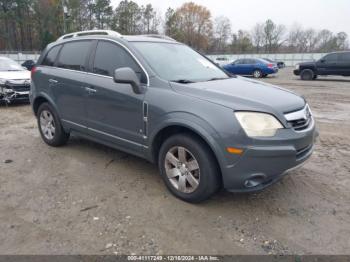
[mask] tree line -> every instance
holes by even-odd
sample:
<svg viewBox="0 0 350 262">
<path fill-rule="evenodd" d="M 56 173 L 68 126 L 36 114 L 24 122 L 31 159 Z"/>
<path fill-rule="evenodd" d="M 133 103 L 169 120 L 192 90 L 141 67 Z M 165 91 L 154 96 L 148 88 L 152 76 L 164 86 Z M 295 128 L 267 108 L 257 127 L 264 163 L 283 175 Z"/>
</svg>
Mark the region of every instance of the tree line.
<svg viewBox="0 0 350 262">
<path fill-rule="evenodd" d="M 301 52 L 327 52 L 349 49 L 348 35 L 344 32 L 334 33 L 327 29 L 317 30 L 310 28 L 304 28 L 297 23 L 288 29 L 283 25 L 274 23 L 271 19 L 257 24 L 250 30 L 242 30 L 234 31 L 230 19 L 224 16 L 212 17 L 210 10 L 204 6 L 188 2 L 175 9 L 169 7 L 164 15 L 159 14 L 151 4 L 139 5 L 135 2 L 130 0 L 123 0 L 113 9 L 110 0 L 0 0 L 0 50 L 13 50 L 17 51 L 36 50 L 41 50 L 49 43 L 56 40 L 61 34 L 78 31 L 97 29 L 108 29 L 115 30 L 122 34 L 165 34 L 198 50 L 207 53 L 252 53 Z"/>
</svg>

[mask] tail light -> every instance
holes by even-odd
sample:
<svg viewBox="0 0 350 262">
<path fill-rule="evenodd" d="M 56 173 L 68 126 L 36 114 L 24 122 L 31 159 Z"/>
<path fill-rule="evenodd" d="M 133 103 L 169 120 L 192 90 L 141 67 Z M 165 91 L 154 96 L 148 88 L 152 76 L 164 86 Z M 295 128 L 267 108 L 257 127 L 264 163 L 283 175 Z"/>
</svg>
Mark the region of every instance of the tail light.
<svg viewBox="0 0 350 262">
<path fill-rule="evenodd" d="M 266 65 L 270 68 L 273 68 L 274 66 L 274 65 L 270 63 L 271 64 Z"/>
<path fill-rule="evenodd" d="M 32 66 L 31 73 L 31 77 L 32 79 L 34 75 L 37 70 L 38 69 L 34 66 L 33 68 Z"/>
</svg>

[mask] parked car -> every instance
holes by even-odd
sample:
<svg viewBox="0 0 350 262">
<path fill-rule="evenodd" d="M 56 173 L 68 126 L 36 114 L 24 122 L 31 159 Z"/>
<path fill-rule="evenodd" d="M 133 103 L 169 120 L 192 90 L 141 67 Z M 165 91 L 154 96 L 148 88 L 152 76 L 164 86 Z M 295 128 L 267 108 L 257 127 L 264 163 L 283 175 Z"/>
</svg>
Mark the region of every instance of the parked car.
<svg viewBox="0 0 350 262">
<path fill-rule="evenodd" d="M 19 64 L 13 60 L 6 57 L 0 57 L 0 101 L 5 101 L 6 103 L 10 103 L 16 100 L 28 100 L 31 80 L 30 79 L 30 72 L 28 71 Z"/>
<path fill-rule="evenodd" d="M 21 65 L 26 68 L 30 71 L 34 66 L 35 65 L 35 61 L 33 60 L 27 60 L 25 61 L 21 64 Z"/>
<path fill-rule="evenodd" d="M 217 65 L 222 66 L 223 66 L 229 63 L 229 59 L 226 57 L 217 57 L 217 59 L 216 57 L 214 61 Z"/>
<path fill-rule="evenodd" d="M 285 63 L 282 61 L 275 61 L 271 59 L 267 58 L 262 58 L 265 60 L 271 63 L 273 63 L 277 64 L 278 68 L 281 69 L 285 67 Z"/>
<path fill-rule="evenodd" d="M 312 80 L 316 79 L 319 75 L 323 76 L 327 75 L 350 76 L 350 52 L 335 52 L 326 55 L 318 61 L 314 62 L 307 62 L 301 63 L 296 65 L 294 72 L 295 75 L 299 76 L 303 80 Z"/>
<path fill-rule="evenodd" d="M 246 59 L 239 59 L 229 64 L 223 66 L 224 69 L 230 73 L 240 75 L 251 75 L 256 78 L 266 77 L 266 76 L 270 74 L 274 74 L 278 72 L 278 68 L 276 64 L 275 63 L 271 63 L 262 59 L 259 59 L 250 58 Z"/>
<path fill-rule="evenodd" d="M 49 146 L 60 146 L 65 144 L 72 133 L 141 157 L 157 164 L 165 184 L 176 197 L 189 202 L 198 202 L 206 199 L 223 187 L 232 192 L 245 192 L 261 190 L 282 178 L 288 171 L 301 165 L 311 156 L 317 133 L 314 120 L 309 107 L 304 98 L 284 89 L 237 76 L 232 77 L 210 60 L 185 45 L 174 40 L 143 36 L 122 36 L 112 31 L 93 31 L 82 34 L 74 33 L 72 37 L 64 36 L 46 47 L 32 71 L 32 83 L 30 99 L 42 138 Z"/>
</svg>

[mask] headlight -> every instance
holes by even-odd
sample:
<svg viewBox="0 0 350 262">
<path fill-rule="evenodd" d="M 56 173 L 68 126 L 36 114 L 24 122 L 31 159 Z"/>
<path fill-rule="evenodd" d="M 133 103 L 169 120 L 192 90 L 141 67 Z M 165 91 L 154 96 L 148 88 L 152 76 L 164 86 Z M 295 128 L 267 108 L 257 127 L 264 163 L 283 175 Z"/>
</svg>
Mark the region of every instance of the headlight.
<svg viewBox="0 0 350 262">
<path fill-rule="evenodd" d="M 6 81 L 5 79 L 0 79 L 0 86 L 5 85 Z"/>
<path fill-rule="evenodd" d="M 298 63 L 296 66 L 295 64 L 295 69 L 298 70 L 299 70 L 300 66 Z"/>
<path fill-rule="evenodd" d="M 250 112 L 235 112 L 235 115 L 239 122 L 241 126 L 249 137 L 270 137 L 275 135 L 278 129 L 283 128 L 282 124 L 273 116 L 269 114 L 264 113 Z"/>
</svg>

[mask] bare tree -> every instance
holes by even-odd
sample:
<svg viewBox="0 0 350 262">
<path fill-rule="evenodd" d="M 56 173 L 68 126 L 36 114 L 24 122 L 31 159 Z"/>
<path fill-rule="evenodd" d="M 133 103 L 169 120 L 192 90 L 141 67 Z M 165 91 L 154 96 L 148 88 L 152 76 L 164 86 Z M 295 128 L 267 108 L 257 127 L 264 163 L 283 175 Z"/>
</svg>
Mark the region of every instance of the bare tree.
<svg viewBox="0 0 350 262">
<path fill-rule="evenodd" d="M 268 52 L 276 51 L 283 43 L 284 42 L 283 38 L 286 30 L 284 25 L 276 25 L 272 20 L 268 19 L 265 23 L 264 28 L 264 33 L 265 51 Z"/>
<path fill-rule="evenodd" d="M 256 51 L 258 54 L 263 46 L 264 42 L 264 24 L 262 23 L 257 23 L 253 28 L 251 34 L 252 38 L 251 36 L 252 44 L 255 46 L 256 50 Z"/>
<path fill-rule="evenodd" d="M 212 44 L 213 48 L 215 51 L 220 50 L 224 50 L 227 46 L 230 37 L 232 33 L 231 32 L 231 24 L 230 20 L 227 17 L 221 16 L 215 18 L 214 23 L 214 33 L 212 41 L 213 42 Z"/>
</svg>

